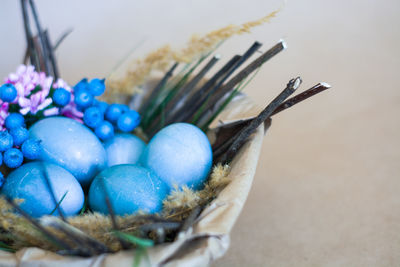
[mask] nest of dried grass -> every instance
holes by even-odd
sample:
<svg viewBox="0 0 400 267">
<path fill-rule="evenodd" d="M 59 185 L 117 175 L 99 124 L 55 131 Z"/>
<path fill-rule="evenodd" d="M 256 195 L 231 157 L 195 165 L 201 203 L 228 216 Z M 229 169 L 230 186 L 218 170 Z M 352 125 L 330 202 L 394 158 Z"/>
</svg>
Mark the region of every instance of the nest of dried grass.
<svg viewBox="0 0 400 267">
<path fill-rule="evenodd" d="M 228 165 L 223 165 L 219 164 L 214 167 L 209 180 L 203 189 L 198 191 L 194 191 L 186 187 L 174 190 L 164 202 L 164 209 L 160 214 L 152 215 L 140 214 L 125 216 L 114 216 L 119 227 L 117 231 L 130 234 L 148 230 L 148 236 L 157 241 L 158 236 L 155 232 L 162 227 L 169 224 L 173 226 L 170 233 L 174 232 L 180 228 L 187 217 L 192 213 L 194 208 L 204 206 L 217 196 L 218 194 L 229 182 L 227 178 L 229 171 Z M 69 236 L 70 232 L 75 232 L 85 238 L 95 240 L 106 246 L 110 252 L 115 252 L 122 249 L 121 241 L 115 233 L 112 217 L 98 213 L 88 212 L 84 214 L 67 218 L 68 226 L 58 218 L 54 216 L 49 216 L 41 218 L 39 222 L 43 228 L 58 238 L 63 240 L 73 248 L 77 246 L 73 239 Z M 25 247 L 38 247 L 55 252 L 60 250 L 59 244 L 53 242 L 49 242 L 48 238 L 24 217 L 16 213 L 13 206 L 0 196 L 0 241 L 10 250 L 16 251 Z M 66 226 L 69 231 L 64 231 Z M 172 242 L 173 236 L 169 236 Z"/>
</svg>

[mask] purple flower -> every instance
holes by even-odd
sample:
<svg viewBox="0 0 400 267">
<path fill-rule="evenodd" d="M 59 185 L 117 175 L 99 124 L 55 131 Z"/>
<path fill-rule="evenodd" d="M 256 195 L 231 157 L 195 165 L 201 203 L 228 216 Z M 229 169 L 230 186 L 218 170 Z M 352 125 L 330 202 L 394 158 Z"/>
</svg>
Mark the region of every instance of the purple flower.
<svg viewBox="0 0 400 267">
<path fill-rule="evenodd" d="M 8 110 L 9 104 L 10 103 L 1 103 L 0 105 L 0 131 L 1 131 L 5 130 L 4 123 L 5 125 L 5 120 L 9 114 Z M 0 101 L 1 102 L 1 99 Z"/>
<path fill-rule="evenodd" d="M 13 84 L 17 91 L 17 98 L 10 104 L 18 104 L 20 108 L 19 112 L 23 115 L 31 114 L 35 115 L 37 112 L 42 111 L 44 116 L 49 116 L 62 115 L 76 120 L 82 122 L 83 113 L 78 110 L 74 101 L 74 90 L 64 80 L 59 79 L 53 83 L 53 77 L 47 75 L 43 72 L 36 72 L 33 66 L 20 65 L 17 69 L 15 73 L 10 73 L 4 82 Z M 70 92 L 71 92 L 71 101 L 65 107 L 61 108 L 51 106 L 53 101 L 49 96 L 50 89 L 63 88 Z M 4 121 L 8 114 L 8 103 L 3 103 L 0 99 L 0 130 L 3 130 Z M 35 90 L 37 88 L 40 90 Z"/>
</svg>

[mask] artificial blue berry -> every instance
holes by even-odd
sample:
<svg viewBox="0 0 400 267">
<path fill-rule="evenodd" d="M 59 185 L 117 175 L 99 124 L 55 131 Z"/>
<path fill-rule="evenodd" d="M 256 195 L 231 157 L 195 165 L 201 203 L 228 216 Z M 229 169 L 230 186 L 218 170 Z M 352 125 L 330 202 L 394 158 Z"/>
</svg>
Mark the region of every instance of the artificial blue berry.
<svg viewBox="0 0 400 267">
<path fill-rule="evenodd" d="M 117 122 L 118 118 L 122 115 L 123 111 L 123 105 L 119 104 L 113 104 L 109 105 L 106 111 L 105 116 L 107 120 L 113 123 Z"/>
<path fill-rule="evenodd" d="M 129 132 L 136 128 L 140 123 L 141 118 L 140 117 L 139 113 L 133 110 L 130 111 L 123 114 L 118 118 L 117 125 L 119 130 L 123 132 Z"/>
<path fill-rule="evenodd" d="M 98 107 L 93 106 L 88 108 L 87 108 L 84 113 L 83 120 L 85 124 L 89 127 L 94 128 L 100 125 L 100 124 L 104 119 L 104 115 Z"/>
<path fill-rule="evenodd" d="M 87 90 L 88 86 L 89 82 L 88 84 L 88 80 L 87 78 L 83 78 L 82 80 L 77 83 L 74 87 L 75 94 L 78 91 L 83 90 L 81 89 L 86 90 Z"/>
<path fill-rule="evenodd" d="M 95 99 L 93 103 L 93 106 L 95 106 L 99 108 L 104 115 L 108 107 L 108 103 L 104 102 L 105 101 L 100 101 Z"/>
<path fill-rule="evenodd" d="M 75 97 L 74 102 L 75 102 L 79 109 L 84 110 L 92 105 L 94 98 L 87 90 L 80 90 L 76 92 L 75 93 Z"/>
<path fill-rule="evenodd" d="M 14 101 L 17 96 L 17 91 L 13 84 L 5 84 L 0 87 L 0 99 L 5 102 L 10 102 Z"/>
<path fill-rule="evenodd" d="M 5 122 L 5 124 L 6 128 L 10 130 L 11 129 L 21 127 L 25 126 L 24 125 L 24 116 L 19 113 L 11 113 L 6 117 Z"/>
<path fill-rule="evenodd" d="M 0 167 L 2 165 L 3 161 L 3 156 L 0 152 Z M 0 174 L 1 174 L 1 173 L 0 172 Z"/>
<path fill-rule="evenodd" d="M 129 107 L 127 105 L 123 104 L 119 104 L 122 111 L 122 113 L 128 112 L 129 111 Z"/>
<path fill-rule="evenodd" d="M 39 140 L 33 138 L 29 138 L 22 144 L 21 149 L 22 152 L 24 157 L 31 160 L 34 160 L 39 158 L 42 148 Z"/>
<path fill-rule="evenodd" d="M 0 132 L 0 152 L 3 152 L 9 149 L 13 146 L 13 137 L 7 131 L 4 131 Z"/>
<path fill-rule="evenodd" d="M 4 175 L 0 172 L 0 188 L 1 188 L 5 181 Z"/>
<path fill-rule="evenodd" d="M 105 79 L 100 79 L 96 78 L 91 80 L 88 86 L 88 90 L 91 94 L 95 96 L 99 96 L 103 94 L 105 90 L 105 83 L 104 85 Z"/>
<path fill-rule="evenodd" d="M 114 129 L 113 125 L 109 122 L 107 121 L 103 121 L 99 126 L 95 128 L 95 133 L 99 139 L 104 140 L 102 141 L 112 138 L 114 135 Z"/>
<path fill-rule="evenodd" d="M 7 167 L 11 168 L 15 168 L 20 167 L 23 161 L 23 155 L 21 151 L 19 149 L 15 148 L 11 148 L 4 152 L 4 162 Z"/>
<path fill-rule="evenodd" d="M 24 141 L 28 139 L 29 135 L 29 133 L 27 129 L 23 127 L 17 127 L 19 128 L 14 128 L 10 130 L 10 133 L 13 138 L 13 142 L 15 146 L 20 146 Z"/>
<path fill-rule="evenodd" d="M 59 88 L 55 90 L 52 99 L 53 97 L 53 101 L 56 106 L 63 107 L 67 105 L 70 102 L 71 98 L 71 93 L 65 89 L 63 88 Z"/>
</svg>

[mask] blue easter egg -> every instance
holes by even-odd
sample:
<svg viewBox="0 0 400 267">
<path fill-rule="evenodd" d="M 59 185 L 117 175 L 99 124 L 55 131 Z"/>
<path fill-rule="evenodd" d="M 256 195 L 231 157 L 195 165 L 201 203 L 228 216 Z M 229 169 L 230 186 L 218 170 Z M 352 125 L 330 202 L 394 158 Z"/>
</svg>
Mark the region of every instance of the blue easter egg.
<svg viewBox="0 0 400 267">
<path fill-rule="evenodd" d="M 40 120 L 30 128 L 30 136 L 41 141 L 42 149 L 38 160 L 54 163 L 61 166 L 70 172 L 80 182 L 82 186 L 88 186 L 96 174 L 106 167 L 106 153 L 101 143 L 92 131 L 80 123 L 72 119 L 63 117 L 51 117 Z"/>
<path fill-rule="evenodd" d="M 159 131 L 152 139 L 147 146 L 142 156 L 142 164 L 151 170 L 166 183 L 172 188 L 175 184 L 179 187 L 185 185 L 191 188 L 196 189 L 200 189 L 207 178 L 212 166 L 212 151 L 210 143 L 206 135 L 197 127 L 191 124 L 185 123 L 176 123 L 168 126 Z"/>
<path fill-rule="evenodd" d="M 75 179 L 73 175 L 63 168 L 57 165 L 50 163 L 37 161 L 25 164 L 15 170 L 8 175 L 2 188 L 1 193 L 13 199 L 23 199 L 22 203 L 18 204 L 24 211 L 34 217 L 40 217 L 44 215 L 59 215 L 55 205 L 60 202 L 59 206 L 63 213 L 68 216 L 77 214 L 82 209 L 84 201 L 84 194 L 79 182 Z M 50 189 L 54 192 L 55 200 L 54 202 Z M 47 175 L 48 184 L 46 180 Z M 52 189 L 48 186 L 50 185 Z"/>
<path fill-rule="evenodd" d="M 105 142 L 104 145 L 106 151 L 107 157 L 108 167 L 122 164 L 135 164 L 139 161 L 140 157 L 146 146 L 144 142 L 139 138 L 134 135 L 130 134 L 120 133 L 121 134 L 116 134 L 113 138 Z"/>
<path fill-rule="evenodd" d="M 137 165 L 126 164 L 124 165 L 117 165 L 106 169 L 96 176 L 90 187 L 89 194 L 89 204 L 92 210 L 106 214 L 110 213 L 109 212 L 105 198 L 107 194 L 114 212 L 118 215 L 132 214 L 140 210 L 149 213 L 155 213 L 161 211 L 162 207 L 162 202 L 168 194 L 168 187 L 157 177 L 153 173 L 147 169 Z"/>
</svg>

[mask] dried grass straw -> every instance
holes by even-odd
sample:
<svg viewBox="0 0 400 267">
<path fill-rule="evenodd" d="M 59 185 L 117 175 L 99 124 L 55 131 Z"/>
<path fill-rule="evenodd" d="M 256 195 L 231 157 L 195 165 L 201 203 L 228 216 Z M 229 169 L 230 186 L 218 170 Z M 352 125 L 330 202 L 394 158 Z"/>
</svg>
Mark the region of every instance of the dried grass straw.
<svg viewBox="0 0 400 267">
<path fill-rule="evenodd" d="M 241 25 L 229 25 L 223 28 L 211 32 L 201 37 L 196 35 L 192 36 L 185 48 L 175 52 L 168 44 L 149 54 L 145 58 L 135 60 L 122 79 L 114 80 L 112 78 L 107 81 L 107 90 L 104 99 L 112 99 L 113 95 L 131 95 L 139 91 L 138 90 L 137 86 L 143 84 L 150 75 L 151 71 L 156 70 L 165 71 L 168 67 L 171 61 L 182 62 L 188 63 L 205 54 L 215 48 L 218 44 L 235 35 L 240 35 L 245 33 L 249 33 L 252 28 L 263 24 L 269 22 L 272 18 L 276 16 L 280 9 L 279 9 L 272 12 L 263 18 L 245 23 Z"/>
</svg>

